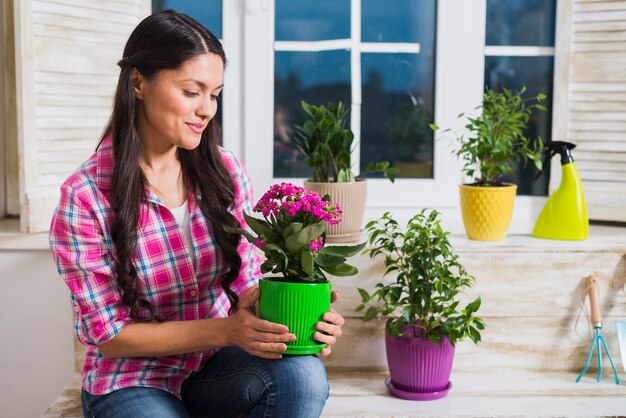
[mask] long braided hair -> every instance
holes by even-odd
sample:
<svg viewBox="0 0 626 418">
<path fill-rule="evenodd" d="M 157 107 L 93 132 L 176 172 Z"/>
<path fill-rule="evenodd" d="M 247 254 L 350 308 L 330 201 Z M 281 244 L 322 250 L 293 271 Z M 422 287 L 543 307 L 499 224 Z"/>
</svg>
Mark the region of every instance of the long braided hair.
<svg viewBox="0 0 626 418">
<path fill-rule="evenodd" d="M 114 99 L 112 114 L 98 147 L 107 136 L 112 135 L 114 162 L 111 189 L 111 205 L 116 214 L 110 230 L 117 257 L 116 268 L 117 282 L 121 290 L 123 304 L 129 308 L 131 319 L 140 320 L 140 309 L 148 310 L 152 319 L 161 322 L 165 320 L 148 300 L 140 297 L 137 290 L 138 274 L 131 261 L 136 249 L 140 206 L 145 191 L 146 179 L 139 165 L 141 141 L 136 128 L 136 100 L 132 83 L 132 73 L 135 68 L 148 80 L 153 79 L 162 69 L 175 69 L 188 60 L 204 53 L 213 53 L 219 55 L 226 66 L 226 58 L 221 44 L 215 36 L 198 22 L 187 15 L 171 10 L 164 10 L 145 18 L 133 31 L 126 44 L 122 60 L 118 62 L 121 70 Z M 202 134 L 200 145 L 194 150 L 177 149 L 184 177 L 194 192 L 204 217 L 209 221 L 213 235 L 221 251 L 228 270 L 222 278 L 222 285 L 231 303 L 231 310 L 237 308 L 238 296 L 229 286 L 237 278 L 241 265 L 241 258 L 237 251 L 240 236 L 225 232 L 222 225 L 239 226 L 238 220 L 228 211 L 234 202 L 234 187 L 233 182 L 221 159 L 216 137 L 214 123 L 212 119 Z"/>
</svg>

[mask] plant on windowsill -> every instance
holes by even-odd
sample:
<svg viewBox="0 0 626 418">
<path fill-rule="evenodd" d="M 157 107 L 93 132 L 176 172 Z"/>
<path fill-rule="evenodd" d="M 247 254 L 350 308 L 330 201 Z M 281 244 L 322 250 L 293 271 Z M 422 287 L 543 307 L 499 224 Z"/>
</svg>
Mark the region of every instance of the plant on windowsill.
<svg viewBox="0 0 626 418">
<path fill-rule="evenodd" d="M 346 258 L 355 255 L 364 248 L 365 243 L 352 246 L 326 246 L 324 224 L 337 224 L 341 222 L 342 212 L 340 204 L 333 204 L 314 193 L 289 183 L 274 184 L 256 204 L 252 211 L 262 214 L 263 220 L 244 213 L 244 219 L 254 234 L 243 228 L 224 227 L 227 232 L 240 234 L 264 253 L 266 259 L 261 266 L 261 273 L 275 275 L 260 281 L 259 309 L 261 318 L 286 325 L 297 336 L 296 341 L 287 343 L 287 354 L 317 354 L 325 345 L 314 340 L 315 325 L 330 308 L 331 285 L 325 273 L 335 276 L 349 276 L 358 273 L 357 268 L 346 263 Z"/>
<path fill-rule="evenodd" d="M 479 116 L 473 117 L 462 114 L 458 116 L 466 118 L 465 133 L 456 136 L 456 140 L 460 146 L 454 153 L 464 162 L 463 173 L 466 177 L 475 179 L 473 183 L 460 185 L 460 192 L 462 215 L 467 234 L 470 239 L 485 240 L 500 240 L 506 237 L 512 215 L 517 186 L 511 183 L 503 183 L 498 179 L 505 173 L 513 173 L 513 164 L 526 163 L 532 160 L 538 169 L 542 169 L 541 159 L 543 143 L 540 137 L 533 139 L 524 134 L 533 110 L 548 111 L 541 103 L 547 96 L 542 94 L 523 99 L 524 87 L 517 94 L 505 89 L 500 93 L 487 88 L 483 96 L 483 104 L 476 108 L 483 110 Z M 440 129 L 436 124 L 430 124 L 433 130 Z"/>
<path fill-rule="evenodd" d="M 366 251 L 372 259 L 379 255 L 384 256 L 385 274 L 395 273 L 395 280 L 377 283 L 372 294 L 364 289 L 358 289 L 363 303 L 356 307 L 357 312 L 365 311 L 364 319 L 368 321 L 379 317 L 386 318 L 385 335 L 387 359 L 391 376 L 385 382 L 392 394 L 405 399 L 420 400 L 430 400 L 445 396 L 450 388 L 450 376 L 456 343 L 468 337 L 476 344 L 481 340 L 480 331 L 484 329 L 484 321 L 475 315 L 481 304 L 480 297 L 467 304 L 463 310 L 459 308 L 461 293 L 472 286 L 474 279 L 458 261 L 458 256 L 452 253 L 447 233 L 441 228 L 438 211 L 425 209 L 408 221 L 406 230 L 402 231 L 391 215 L 387 212 L 379 219 L 369 222 L 366 227 L 370 246 Z"/>
<path fill-rule="evenodd" d="M 331 202 L 342 202 L 344 213 L 344 222 L 340 225 L 329 226 L 326 231 L 329 242 L 354 242 L 360 239 L 364 215 L 367 186 L 366 180 L 356 177 L 352 171 L 351 156 L 354 137 L 352 130 L 345 127 L 348 111 L 341 102 L 317 106 L 301 101 L 302 107 L 309 117 L 303 125 L 295 127 L 297 133 L 293 140 L 303 156 L 306 164 L 313 169 L 312 179 L 305 181 L 305 188 L 316 192 L 321 196 L 329 195 Z M 399 169 L 390 167 L 388 160 L 376 163 L 369 162 L 361 175 L 371 172 L 381 172 L 393 183 Z"/>
</svg>

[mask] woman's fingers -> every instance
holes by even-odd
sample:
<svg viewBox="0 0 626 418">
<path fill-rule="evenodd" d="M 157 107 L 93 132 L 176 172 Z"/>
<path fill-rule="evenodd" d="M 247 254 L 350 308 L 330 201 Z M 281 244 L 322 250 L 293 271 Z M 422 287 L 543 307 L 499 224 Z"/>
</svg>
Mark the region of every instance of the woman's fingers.
<svg viewBox="0 0 626 418">
<path fill-rule="evenodd" d="M 261 332 L 257 331 L 251 338 L 255 341 L 270 343 L 279 343 L 292 342 L 296 340 L 295 334 L 287 333 L 279 333 L 281 334 L 273 333 Z"/>
<path fill-rule="evenodd" d="M 322 349 L 318 355 L 318 356 L 323 357 L 327 356 L 331 354 L 331 346 L 326 346 L 326 347 Z"/>
<path fill-rule="evenodd" d="M 342 315 L 338 313 L 332 308 L 331 307 L 330 312 L 325 313 L 322 318 L 323 320 L 336 325 L 340 327 L 344 325 L 345 324 L 345 320 Z"/>
<path fill-rule="evenodd" d="M 286 326 L 281 324 L 275 323 L 265 320 L 259 319 L 255 317 L 254 322 L 254 328 L 259 331 L 263 332 L 281 334 L 285 334 L 289 332 L 289 328 Z"/>
<path fill-rule="evenodd" d="M 315 332 L 313 336 L 313 338 L 317 341 L 324 343 L 330 346 L 336 342 L 336 337 L 332 335 L 330 335 L 320 332 Z"/>
</svg>

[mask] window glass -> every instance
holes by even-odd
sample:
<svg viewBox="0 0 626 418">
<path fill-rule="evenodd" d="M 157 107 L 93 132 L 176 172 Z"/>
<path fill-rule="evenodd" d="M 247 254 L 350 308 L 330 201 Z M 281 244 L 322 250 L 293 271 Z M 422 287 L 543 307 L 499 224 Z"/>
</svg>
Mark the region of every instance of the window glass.
<svg viewBox="0 0 626 418">
<path fill-rule="evenodd" d="M 505 87 L 510 90 L 519 91 L 522 87 L 526 87 L 525 97 L 531 97 L 541 93 L 547 94 L 547 99 L 543 104 L 548 108 L 549 112 L 534 111 L 529 122 L 525 135 L 532 138 L 541 137 L 544 141 L 551 140 L 552 101 L 554 62 L 554 57 L 486 57 L 485 66 L 485 83 L 492 89 L 498 91 Z M 515 176 L 507 176 L 504 181 L 514 181 L 518 186 L 518 194 L 527 195 L 547 195 L 549 180 L 549 165 L 544 169 L 548 170 L 540 179 L 533 181 L 537 171 L 531 160 L 525 168 L 519 167 L 515 172 Z M 565 137 L 558 140 L 567 140 Z"/>
<path fill-rule="evenodd" d="M 433 170 L 433 133 L 428 124 L 434 120 L 434 58 L 429 59 L 421 54 L 377 54 L 362 54 L 362 95 L 363 99 L 361 122 L 361 171 L 370 161 L 375 162 L 387 160 L 400 169 L 399 177 L 422 178 L 432 178 Z M 380 176 L 382 174 L 371 174 L 367 177 Z"/>
<path fill-rule="evenodd" d="M 515 56 L 515 46 L 553 47 L 555 38 L 556 12 L 556 0 L 527 0 L 523 1 L 487 0 L 486 39 L 486 46 L 505 46 L 512 47 L 510 56 L 485 56 L 485 85 L 495 90 L 500 90 L 504 87 L 510 90 L 518 91 L 525 86 L 529 97 L 541 93 L 547 94 L 548 99 L 544 104 L 550 110 L 546 112 L 538 111 L 534 113 L 526 134 L 532 137 L 540 136 L 545 142 L 551 140 L 551 117 L 553 86 L 554 62 L 553 54 L 532 56 Z M 548 195 L 549 165 L 545 167 L 546 171 L 540 179 L 533 181 L 537 171 L 532 162 L 525 167 L 515 167 L 515 176 L 506 176 L 503 181 L 514 181 L 518 186 L 518 195 Z"/>
<path fill-rule="evenodd" d="M 311 52 L 275 52 L 275 75 L 274 86 L 275 90 L 274 119 L 274 177 L 309 177 L 313 171 L 307 167 L 293 143 L 294 126 L 303 124 L 307 116 L 301 107 L 301 101 L 316 105 L 342 101 L 349 108 L 351 99 L 350 61 L 350 51 L 339 51 Z M 349 128 L 349 117 L 346 124 Z"/>
<path fill-rule="evenodd" d="M 153 0 L 152 5 L 155 12 L 161 10 L 172 9 L 187 14 L 196 20 L 212 32 L 217 38 L 222 39 L 222 0 L 205 0 L 201 1 L 195 0 Z M 222 97 L 227 88 L 226 85 L 223 91 L 218 97 L 217 102 L 218 110 L 213 120 L 217 137 L 219 143 L 223 145 L 223 140 Z M 227 59 L 228 59 L 228 51 L 225 51 Z"/>
<path fill-rule="evenodd" d="M 189 15 L 206 27 L 216 36 L 221 39 L 222 37 L 222 0 L 204 0 L 200 1 L 196 0 L 152 0 L 153 11 L 172 9 Z"/>
<path fill-rule="evenodd" d="M 431 0 L 394 0 L 391 8 L 389 0 L 362 0 L 362 22 L 361 29 L 363 42 L 381 42 L 428 43 L 432 42 L 434 22 L 435 2 Z"/>
<path fill-rule="evenodd" d="M 487 0 L 486 45 L 513 46 L 554 46 L 555 33 L 556 0 L 526 0 L 522 1 L 500 0 Z"/>
<path fill-rule="evenodd" d="M 309 1 L 287 0 L 276 0 L 275 7 L 275 41 L 312 41 L 336 39 L 347 39 L 351 37 L 350 0 L 325 0 Z"/>
</svg>

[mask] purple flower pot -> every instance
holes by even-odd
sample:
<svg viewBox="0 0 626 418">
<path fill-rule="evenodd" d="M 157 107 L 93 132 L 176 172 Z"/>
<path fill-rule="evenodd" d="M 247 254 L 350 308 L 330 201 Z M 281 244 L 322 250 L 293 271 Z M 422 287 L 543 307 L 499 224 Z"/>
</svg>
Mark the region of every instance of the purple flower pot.
<svg viewBox="0 0 626 418">
<path fill-rule="evenodd" d="M 451 385 L 449 380 L 454 358 L 454 348 L 446 337 L 437 344 L 433 344 L 429 339 L 415 337 L 400 337 L 385 335 L 387 360 L 391 378 L 387 385 L 392 394 L 401 398 L 417 400 L 429 400 L 441 398 L 446 395 Z"/>
</svg>

